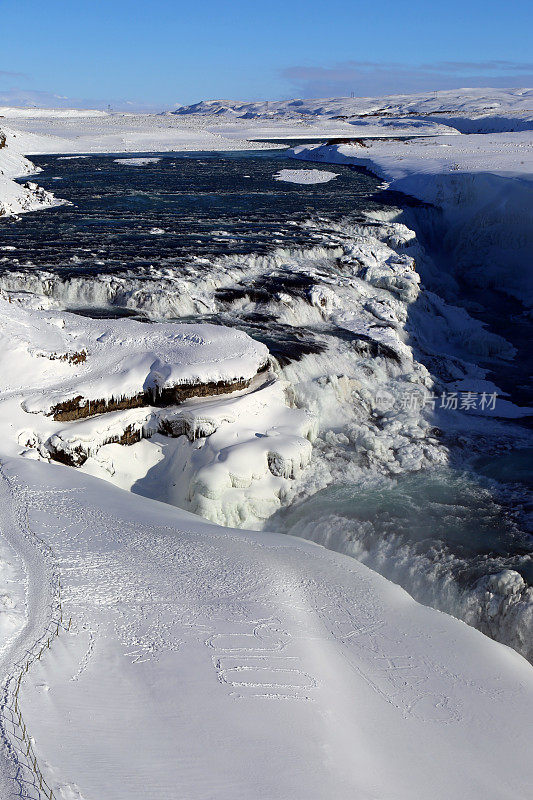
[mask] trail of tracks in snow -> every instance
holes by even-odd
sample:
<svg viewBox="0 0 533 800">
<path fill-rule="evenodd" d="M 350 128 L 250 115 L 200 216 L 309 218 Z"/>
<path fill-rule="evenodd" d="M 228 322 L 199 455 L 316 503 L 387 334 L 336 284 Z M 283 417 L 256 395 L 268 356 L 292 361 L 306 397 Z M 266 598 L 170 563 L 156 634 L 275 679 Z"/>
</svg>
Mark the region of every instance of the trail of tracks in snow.
<svg viewBox="0 0 533 800">
<path fill-rule="evenodd" d="M 60 574 L 52 548 L 30 529 L 25 492 L 7 477 L 0 461 L 0 533 L 21 557 L 26 571 L 26 622 L 21 632 L 0 660 L 1 693 L 0 698 L 0 796 L 6 799 L 11 796 L 30 798 L 40 798 L 46 796 L 39 787 L 40 782 L 37 776 L 40 772 L 31 750 L 31 737 L 23 724 L 17 700 L 17 689 L 20 684 L 20 677 L 40 655 L 40 651 L 53 634 L 60 631 L 62 618 Z"/>
</svg>

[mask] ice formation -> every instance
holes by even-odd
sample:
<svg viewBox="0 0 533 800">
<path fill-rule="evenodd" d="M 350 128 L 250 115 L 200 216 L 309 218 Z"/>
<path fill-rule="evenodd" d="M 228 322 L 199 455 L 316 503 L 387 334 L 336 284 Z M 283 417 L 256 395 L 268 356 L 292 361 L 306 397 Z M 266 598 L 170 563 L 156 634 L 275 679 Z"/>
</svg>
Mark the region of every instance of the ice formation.
<svg viewBox="0 0 533 800">
<path fill-rule="evenodd" d="M 326 183 L 337 177 L 337 173 L 325 170 L 309 169 L 295 170 L 283 169 L 274 175 L 275 180 L 299 184 L 315 184 Z"/>
</svg>

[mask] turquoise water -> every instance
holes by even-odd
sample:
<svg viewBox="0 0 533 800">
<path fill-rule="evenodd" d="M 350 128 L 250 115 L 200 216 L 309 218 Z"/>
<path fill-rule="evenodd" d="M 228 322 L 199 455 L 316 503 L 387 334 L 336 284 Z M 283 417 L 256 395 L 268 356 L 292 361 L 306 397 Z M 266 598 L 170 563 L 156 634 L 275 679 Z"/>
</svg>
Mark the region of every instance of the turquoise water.
<svg viewBox="0 0 533 800">
<path fill-rule="evenodd" d="M 533 661 L 533 538 L 531 534 L 532 504 L 527 488 L 531 481 L 532 449 L 525 449 L 477 461 L 476 470 L 457 470 L 442 468 L 403 476 L 396 479 L 378 479 L 366 486 L 353 484 L 333 485 L 278 513 L 268 526 L 307 539 L 356 558 L 405 588 L 418 601 L 447 612 L 473 625 L 488 635 L 515 648 Z"/>
<path fill-rule="evenodd" d="M 391 536 L 402 539 L 420 553 L 426 548 L 436 548 L 457 559 L 456 577 L 463 582 L 474 580 L 486 573 L 491 561 L 495 572 L 504 567 L 515 569 L 533 582 L 532 562 L 533 540 L 527 530 L 528 510 L 522 484 L 514 479 L 506 484 L 499 484 L 473 472 L 439 469 L 406 475 L 393 480 L 383 478 L 376 486 L 344 485 L 331 486 L 277 515 L 280 523 L 287 532 L 302 534 L 306 526 L 325 525 L 331 516 L 345 521 L 346 547 L 363 545 L 368 551 L 378 547 L 381 540 Z M 503 478 L 498 462 L 506 461 L 506 469 L 512 470 L 512 462 L 523 463 L 531 458 L 531 451 L 518 452 L 487 461 L 482 470 L 492 472 Z M 342 535 L 337 530 L 334 535 L 338 538 Z"/>
</svg>

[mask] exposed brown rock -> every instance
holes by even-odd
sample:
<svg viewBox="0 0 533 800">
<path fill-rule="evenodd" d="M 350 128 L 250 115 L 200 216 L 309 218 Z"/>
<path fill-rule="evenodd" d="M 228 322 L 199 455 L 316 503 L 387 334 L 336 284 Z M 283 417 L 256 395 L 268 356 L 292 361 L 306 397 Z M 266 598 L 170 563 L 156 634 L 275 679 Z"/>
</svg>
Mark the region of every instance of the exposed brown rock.
<svg viewBox="0 0 533 800">
<path fill-rule="evenodd" d="M 44 355 L 50 360 L 58 360 L 70 363 L 71 364 L 77 364 L 85 362 L 87 359 L 87 355 L 88 355 L 86 350 L 82 350 L 76 352 L 59 354 L 54 352 L 54 353 Z"/>
<path fill-rule="evenodd" d="M 65 465 L 79 467 L 88 459 L 88 454 L 84 452 L 80 445 L 79 446 L 70 451 L 65 451 L 53 448 L 49 446 L 47 449 L 51 459 Z"/>
<path fill-rule="evenodd" d="M 192 397 L 204 397 L 229 393 L 247 388 L 251 381 L 243 379 L 231 382 L 223 381 L 194 384 L 179 384 L 173 387 L 163 389 L 155 398 L 155 402 L 146 402 L 149 404 L 164 407 L 178 404 Z"/>
<path fill-rule="evenodd" d="M 180 384 L 157 391 L 146 391 L 129 398 L 125 397 L 93 400 L 89 401 L 80 395 L 52 406 L 50 413 L 56 421 L 71 421 L 89 417 L 108 412 L 146 406 L 165 407 L 178 404 L 189 398 L 224 394 L 247 388 L 250 384 L 250 380 L 243 379 L 235 381 L 224 381 L 201 383 Z"/>
<path fill-rule="evenodd" d="M 170 419 L 161 419 L 159 423 L 158 433 L 171 438 L 175 438 L 184 435 L 192 442 L 200 438 L 207 437 L 216 431 L 216 425 L 210 420 L 199 420 L 193 417 L 190 418 L 178 416 Z"/>
<path fill-rule="evenodd" d="M 360 138 L 349 138 L 335 137 L 327 140 L 326 145 L 330 146 L 337 145 L 348 144 L 365 148 L 369 148 L 364 139 Z"/>
<path fill-rule="evenodd" d="M 70 421 L 85 418 L 112 411 L 136 408 L 151 404 L 146 401 L 145 393 L 129 398 L 118 398 L 100 399 L 88 401 L 80 395 L 55 405 L 51 410 L 54 420 L 61 421 Z"/>
</svg>

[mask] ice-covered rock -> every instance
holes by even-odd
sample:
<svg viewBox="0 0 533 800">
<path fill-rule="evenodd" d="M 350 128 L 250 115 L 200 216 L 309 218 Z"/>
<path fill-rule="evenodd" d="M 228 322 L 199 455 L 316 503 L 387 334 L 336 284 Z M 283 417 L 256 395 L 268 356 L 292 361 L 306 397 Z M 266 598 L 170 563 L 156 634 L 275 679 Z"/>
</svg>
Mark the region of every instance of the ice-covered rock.
<svg viewBox="0 0 533 800">
<path fill-rule="evenodd" d="M 135 422 L 130 417 L 139 410 L 107 415 L 74 425 L 68 445 L 69 454 L 80 444 L 85 426 L 98 427 L 98 434 L 88 437 L 83 457 L 83 470 L 135 491 L 192 511 L 220 524 L 257 528 L 290 498 L 293 483 L 311 460 L 311 444 L 317 433 L 317 420 L 309 412 L 288 407 L 284 382 L 270 378 L 248 390 L 226 397 L 191 400 L 177 408 L 155 409 L 148 419 L 138 418 L 136 430 L 143 432 L 137 445 L 133 440 L 126 456 L 119 438 L 120 431 L 134 434 Z"/>
<path fill-rule="evenodd" d="M 29 390 L 24 402 L 24 409 L 31 413 L 44 413 L 62 420 L 77 419 L 108 411 L 151 405 L 170 405 L 192 396 L 212 395 L 244 388 L 267 362 L 268 352 L 265 346 L 252 340 L 242 332 L 212 325 L 188 325 L 166 324 L 152 327 L 131 320 L 111 321 L 93 321 L 67 314 L 59 317 L 54 312 L 34 311 L 0 299 L 3 313 L 2 328 L 6 348 L 23 347 L 30 358 L 39 358 L 57 366 L 56 375 L 49 378 L 46 389 L 33 394 Z"/>
</svg>

